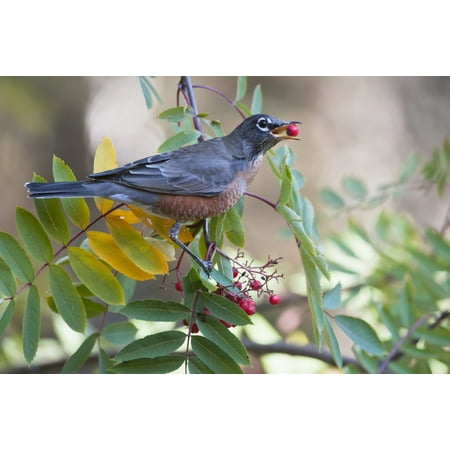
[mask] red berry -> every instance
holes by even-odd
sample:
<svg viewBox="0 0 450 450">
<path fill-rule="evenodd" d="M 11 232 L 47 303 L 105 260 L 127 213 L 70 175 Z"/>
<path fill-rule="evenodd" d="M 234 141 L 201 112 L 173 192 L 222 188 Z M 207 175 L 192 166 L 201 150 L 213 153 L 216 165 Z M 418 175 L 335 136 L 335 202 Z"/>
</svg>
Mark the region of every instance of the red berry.
<svg viewBox="0 0 450 450">
<path fill-rule="evenodd" d="M 235 326 L 233 324 L 220 319 L 219 318 L 219 322 L 220 322 L 225 326 L 228 328 Z"/>
<path fill-rule="evenodd" d="M 241 290 L 242 287 L 242 283 L 240 281 L 236 281 L 235 280 L 234 285 L 237 289 Z"/>
<path fill-rule="evenodd" d="M 239 274 L 239 272 L 237 268 L 233 267 L 232 272 L 233 278 L 236 278 Z"/>
<path fill-rule="evenodd" d="M 273 305 L 275 305 L 279 303 L 281 299 L 280 298 L 279 296 L 275 294 L 271 294 L 269 298 L 269 302 Z"/>
<path fill-rule="evenodd" d="M 248 300 L 248 304 L 247 309 L 245 312 L 249 315 L 253 315 L 256 311 L 256 304 L 254 300 Z"/>
<path fill-rule="evenodd" d="M 177 281 L 174 286 L 177 291 L 179 292 L 183 292 L 183 289 L 181 281 Z"/>
<path fill-rule="evenodd" d="M 249 284 L 251 289 L 255 290 L 259 290 L 262 286 L 261 282 L 259 282 L 258 280 L 252 279 Z"/>
<path fill-rule="evenodd" d="M 192 334 L 200 332 L 199 331 L 199 329 L 196 323 L 194 323 L 191 328 L 191 332 Z M 185 319 L 183 319 L 183 324 L 188 327 L 189 327 L 189 322 Z"/>
<path fill-rule="evenodd" d="M 289 136 L 294 137 L 298 135 L 299 133 L 299 129 L 297 125 L 293 123 L 290 123 L 286 128 L 286 134 Z"/>
<path fill-rule="evenodd" d="M 241 298 L 239 301 L 238 306 L 245 312 L 249 315 L 255 314 L 256 310 L 256 304 L 253 299 Z"/>
</svg>

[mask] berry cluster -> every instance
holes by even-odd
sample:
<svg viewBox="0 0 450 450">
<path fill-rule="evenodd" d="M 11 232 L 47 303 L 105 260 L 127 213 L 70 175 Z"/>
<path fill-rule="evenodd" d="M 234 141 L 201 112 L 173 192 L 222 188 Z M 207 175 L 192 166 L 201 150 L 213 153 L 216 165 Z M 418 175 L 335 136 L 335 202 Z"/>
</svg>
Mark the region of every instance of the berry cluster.
<svg viewBox="0 0 450 450">
<path fill-rule="evenodd" d="M 256 313 L 256 303 L 253 297 L 256 295 L 259 299 L 265 293 L 268 297 L 269 303 L 273 305 L 280 303 L 281 298 L 270 289 L 269 284 L 272 280 L 284 277 L 272 268 L 278 264 L 280 258 L 274 259 L 269 258 L 267 262 L 260 266 L 253 265 L 253 261 L 238 262 L 243 256 L 242 252 L 237 255 L 233 260 L 234 264 L 233 271 L 233 288 L 218 284 L 216 289 L 213 293 L 221 296 L 237 304 L 244 312 L 250 316 Z M 175 289 L 179 292 L 183 292 L 182 283 L 178 280 L 175 284 Z M 195 322 L 190 327 L 190 333 L 198 333 L 198 327 Z M 233 327 L 234 325 L 221 319 L 217 319 L 227 327 Z M 210 311 L 204 307 L 201 313 L 210 315 Z M 183 320 L 184 325 L 189 326 L 189 321 Z"/>
</svg>

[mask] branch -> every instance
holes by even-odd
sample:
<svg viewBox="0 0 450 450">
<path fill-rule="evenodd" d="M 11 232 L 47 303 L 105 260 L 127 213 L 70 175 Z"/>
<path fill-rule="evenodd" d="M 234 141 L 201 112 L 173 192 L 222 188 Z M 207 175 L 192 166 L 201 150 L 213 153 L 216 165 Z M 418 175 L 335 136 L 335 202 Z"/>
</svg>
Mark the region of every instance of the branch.
<svg viewBox="0 0 450 450">
<path fill-rule="evenodd" d="M 330 353 L 326 351 L 319 351 L 319 349 L 313 345 L 306 345 L 302 346 L 291 344 L 284 342 L 279 342 L 272 344 L 259 344 L 247 339 L 243 339 L 243 343 L 249 352 L 259 355 L 274 353 L 279 353 L 296 356 L 305 356 L 320 360 L 336 367 L 336 363 Z M 355 359 L 343 356 L 343 364 L 347 365 L 352 364 L 356 366 L 360 369 L 366 372 L 360 363 Z"/>
<path fill-rule="evenodd" d="M 204 141 L 205 139 L 202 128 L 201 123 L 198 116 L 198 109 L 194 92 L 191 80 L 189 76 L 183 76 L 180 81 L 179 88 L 182 92 L 186 94 L 187 103 L 192 107 L 193 113 L 193 121 L 195 129 L 198 130 L 201 134 L 199 138 L 199 142 Z"/>
<path fill-rule="evenodd" d="M 406 340 L 410 338 L 414 331 L 429 319 L 434 316 L 434 313 L 428 313 L 421 317 L 415 322 L 411 325 L 406 334 L 400 339 L 396 342 L 391 351 L 379 367 L 378 372 L 380 374 L 384 373 L 391 361 L 392 361 L 402 354 L 399 348 L 404 344 Z"/>
</svg>

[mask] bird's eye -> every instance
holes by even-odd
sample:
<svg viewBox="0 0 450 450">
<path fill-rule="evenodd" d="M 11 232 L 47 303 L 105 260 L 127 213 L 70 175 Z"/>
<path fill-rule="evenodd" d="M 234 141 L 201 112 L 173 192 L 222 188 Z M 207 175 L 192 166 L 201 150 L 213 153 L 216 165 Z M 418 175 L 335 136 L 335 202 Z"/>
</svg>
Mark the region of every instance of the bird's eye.
<svg viewBox="0 0 450 450">
<path fill-rule="evenodd" d="M 257 127 L 262 131 L 268 132 L 269 130 L 268 124 L 272 123 L 270 119 L 265 117 L 261 117 L 263 118 L 258 119 L 257 123 Z"/>
</svg>

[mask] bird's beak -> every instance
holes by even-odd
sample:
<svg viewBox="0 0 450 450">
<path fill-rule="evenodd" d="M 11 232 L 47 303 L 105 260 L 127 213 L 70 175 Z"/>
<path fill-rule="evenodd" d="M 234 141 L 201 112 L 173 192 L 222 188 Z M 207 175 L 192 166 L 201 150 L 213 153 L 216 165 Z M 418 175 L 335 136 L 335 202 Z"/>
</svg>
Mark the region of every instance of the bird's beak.
<svg viewBox="0 0 450 450">
<path fill-rule="evenodd" d="M 301 139 L 296 136 L 290 135 L 286 133 L 286 129 L 292 124 L 302 124 L 302 122 L 300 121 L 292 121 L 286 123 L 271 130 L 270 133 L 279 139 L 285 139 L 299 140 Z"/>
</svg>

